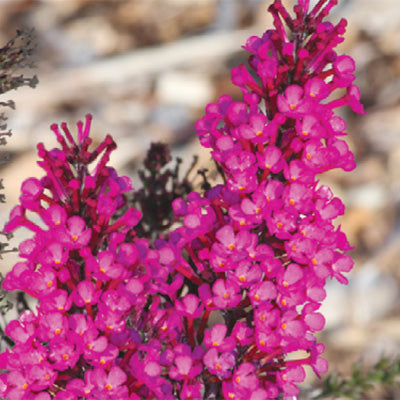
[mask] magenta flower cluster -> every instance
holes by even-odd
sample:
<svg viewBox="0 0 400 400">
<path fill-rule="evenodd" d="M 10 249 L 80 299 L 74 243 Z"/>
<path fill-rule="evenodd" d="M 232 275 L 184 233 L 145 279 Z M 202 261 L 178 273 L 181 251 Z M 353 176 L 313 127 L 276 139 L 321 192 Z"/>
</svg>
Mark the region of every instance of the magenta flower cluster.
<svg viewBox="0 0 400 400">
<path fill-rule="evenodd" d="M 351 249 L 345 235 L 333 222 L 344 210 L 344 205 L 327 186 L 318 184 L 318 175 L 335 167 L 349 171 L 355 167 L 353 155 L 344 140 L 346 124 L 335 112 L 336 108 L 348 105 L 356 112 L 363 113 L 359 90 L 353 83 L 355 64 L 349 56 L 336 54 L 333 48 L 343 40 L 346 22 L 342 19 L 336 26 L 323 20 L 337 1 L 321 0 L 309 11 L 309 0 L 298 0 L 292 17 L 278 0 L 270 6 L 275 28 L 248 40 L 244 48 L 251 53 L 249 60 L 250 72 L 244 65 L 232 70 L 232 82 L 242 90 L 243 101 L 235 101 L 226 94 L 207 106 L 205 115 L 196 124 L 201 143 L 208 148 L 223 172 L 224 183 L 216 185 L 202 194 L 195 192 L 173 202 L 178 227 L 154 240 L 138 237 L 134 229 L 141 217 L 140 212 L 128 204 L 125 194 L 132 188 L 129 179 L 118 175 L 107 163 L 115 144 L 109 135 L 93 152 L 89 150 L 90 116 L 78 124 L 78 141 L 74 140 L 66 125 L 51 126 L 62 148 L 49 151 L 39 144 L 40 165 L 47 173 L 41 180 L 30 178 L 22 184 L 20 204 L 13 209 L 5 233 L 22 226 L 35 234 L 18 247 L 23 261 L 16 264 L 3 283 L 6 290 L 22 290 L 39 301 L 36 312 L 27 311 L 6 326 L 6 333 L 16 344 L 0 356 L 0 395 L 11 400 L 146 399 L 193 399 L 262 400 L 294 396 L 299 392 L 297 384 L 305 379 L 305 366 L 311 367 L 318 376 L 327 371 L 327 362 L 320 356 L 325 346 L 316 340 L 315 333 L 324 328 L 325 320 L 319 309 L 326 295 L 324 287 L 328 277 L 345 284 L 353 263 L 347 252 Z"/>
</svg>

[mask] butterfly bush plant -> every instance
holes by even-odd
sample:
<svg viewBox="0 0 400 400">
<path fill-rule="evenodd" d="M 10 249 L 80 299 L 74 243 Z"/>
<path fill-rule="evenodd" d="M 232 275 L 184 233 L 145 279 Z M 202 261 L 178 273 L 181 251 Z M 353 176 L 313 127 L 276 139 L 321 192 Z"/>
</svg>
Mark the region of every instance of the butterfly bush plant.
<svg viewBox="0 0 400 400">
<path fill-rule="evenodd" d="M 36 38 L 33 30 L 17 30 L 15 36 L 7 42 L 4 46 L 0 47 L 0 110 L 6 107 L 14 109 L 15 105 L 13 100 L 4 101 L 5 93 L 19 88 L 25 86 L 35 87 L 38 82 L 37 76 L 28 77 L 20 72 L 36 67 L 33 61 L 36 44 Z M 0 113 L 0 146 L 5 146 L 7 143 L 7 138 L 12 135 L 11 129 L 7 129 L 7 113 L 2 110 Z M 8 300 L 7 292 L 2 288 L 1 283 L 4 278 L 0 271 L 0 314 L 2 318 L 13 306 L 12 302 Z M 0 260 L 4 254 L 10 252 L 14 252 L 18 249 L 11 249 L 7 248 L 10 235 L 0 231 Z M 0 325 L 0 349 L 3 340 L 11 344 L 10 339 L 6 337 L 3 330 L 3 326 Z M 3 192 L 4 187 L 2 178 L 0 178 L 0 203 L 5 203 L 5 195 Z M 3 150 L 0 154 L 0 165 L 8 162 L 9 158 Z M 23 304 L 25 300 L 21 291 L 17 301 L 17 307 Z"/>
<path fill-rule="evenodd" d="M 27 30 L 23 31 L 17 30 L 16 35 L 0 48 L 0 97 L 6 93 L 24 86 L 29 86 L 33 89 L 38 82 L 37 76 L 29 77 L 22 74 L 21 71 L 36 67 L 32 59 L 36 44 L 35 36 L 33 30 Z M 0 146 L 6 145 L 8 137 L 12 135 L 11 130 L 7 128 L 7 114 L 1 110 L 0 115 Z M 14 109 L 15 105 L 13 100 L 4 101 L 3 96 L 0 102 L 0 109 L 6 107 Z M 7 242 L 0 241 L 0 256 L 10 250 L 3 250 L 8 246 Z M 4 189 L 2 179 L 0 179 L 0 203 L 5 203 L 5 196 L 1 191 Z M 1 153 L 0 160 L 1 164 L 8 161 L 5 155 Z M 1 304 L 2 292 L 0 287 L 0 302 Z M 4 311 L 0 303 L 0 312 Z M 0 281 L 3 279 L 0 273 Z"/>
<path fill-rule="evenodd" d="M 36 310 L 28 310 L 6 326 L 6 333 L 15 344 L 0 355 L 0 393 L 3 398 L 27 400 L 127 399 L 215 399 L 238 400 L 293 399 L 299 392 L 298 384 L 304 380 L 307 365 L 319 376 L 327 371 L 327 362 L 321 356 L 325 346 L 314 337 L 326 322 L 318 310 L 326 296 L 325 283 L 329 277 L 345 284 L 353 262 L 347 253 L 351 248 L 344 233 L 333 222 L 345 210 L 342 201 L 318 181 L 319 174 L 337 167 L 350 172 L 355 166 L 354 158 L 344 139 L 346 124 L 335 112 L 344 105 L 363 114 L 359 90 L 353 83 L 355 63 L 348 55 L 337 55 L 334 48 L 343 41 L 346 20 L 335 25 L 324 20 L 336 0 L 321 0 L 311 9 L 308 0 L 298 0 L 292 15 L 277 0 L 269 7 L 275 26 L 260 37 L 250 37 L 244 47 L 250 53 L 248 65 L 232 69 L 232 82 L 240 88 L 243 96 L 241 102 L 224 95 L 206 107 L 206 114 L 195 124 L 201 144 L 209 149 L 224 178 L 223 183 L 208 187 L 201 193 L 192 191 L 186 196 L 170 196 L 175 219 L 161 225 L 158 235 L 138 227 L 145 216 L 126 197 L 132 186 L 128 178 L 119 176 L 107 163 L 115 144 L 109 135 L 95 150 L 90 150 L 90 116 L 77 124 L 78 136 L 75 140 L 65 124 L 51 126 L 61 147 L 49 151 L 39 144 L 38 152 L 45 175 L 41 180 L 31 178 L 22 183 L 20 203 L 13 209 L 4 230 L 9 233 L 22 226 L 32 231 L 33 236 L 19 245 L 20 260 L 2 283 L 6 290 L 22 290 L 39 301 Z M 168 178 L 156 172 L 166 163 L 164 147 L 155 145 L 151 179 L 166 184 Z M 157 193 L 167 194 L 167 187 Z"/>
</svg>

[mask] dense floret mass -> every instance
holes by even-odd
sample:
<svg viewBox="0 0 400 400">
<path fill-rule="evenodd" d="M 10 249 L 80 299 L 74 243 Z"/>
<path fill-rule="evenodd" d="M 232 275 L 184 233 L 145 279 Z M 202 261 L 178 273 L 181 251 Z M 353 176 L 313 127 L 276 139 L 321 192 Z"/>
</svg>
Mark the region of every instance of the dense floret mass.
<svg viewBox="0 0 400 400">
<path fill-rule="evenodd" d="M 94 151 L 89 151 L 90 140 L 89 135 L 91 116 L 87 115 L 85 124 L 78 122 L 78 139 L 76 143 L 66 124 L 51 126 L 62 148 L 49 151 L 39 144 L 40 165 L 47 174 L 40 180 L 31 178 L 23 182 L 19 205 L 14 208 L 4 231 L 9 233 L 18 227 L 29 228 L 35 235 L 19 245 L 21 261 L 16 264 L 3 283 L 6 290 L 21 290 L 38 300 L 39 304 L 35 312 L 28 310 L 6 327 L 6 333 L 15 343 L 14 347 L 0 355 L 0 368 L 9 372 L 1 374 L 0 393 L 11 399 L 131 399 L 134 393 L 141 393 L 139 382 L 152 382 L 152 395 L 163 398 L 162 392 L 165 379 L 152 376 L 159 361 L 160 338 L 171 339 L 169 346 L 177 345 L 173 326 L 166 328 L 168 321 L 174 321 L 174 308 L 168 305 L 174 300 L 176 290 L 184 281 L 179 275 L 168 284 L 168 270 L 159 264 L 157 251 L 151 249 L 148 240 L 137 238 L 134 229 L 141 217 L 140 212 L 128 205 L 124 194 L 132 189 L 129 178 L 118 176 L 115 170 L 106 165 L 115 144 L 109 135 Z M 171 296 L 170 303 L 160 304 L 163 297 Z M 151 359 L 154 364 L 146 369 L 145 365 Z M 147 351 L 151 357 L 143 357 Z"/>
</svg>

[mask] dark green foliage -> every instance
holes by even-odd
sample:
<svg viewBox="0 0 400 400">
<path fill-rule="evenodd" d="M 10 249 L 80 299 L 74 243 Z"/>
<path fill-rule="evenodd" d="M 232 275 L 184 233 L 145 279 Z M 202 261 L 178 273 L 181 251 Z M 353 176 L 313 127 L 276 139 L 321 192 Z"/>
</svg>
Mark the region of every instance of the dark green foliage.
<svg viewBox="0 0 400 400">
<path fill-rule="evenodd" d="M 313 400 L 330 398 L 331 399 L 339 398 L 362 399 L 368 398 L 367 393 L 372 389 L 381 386 L 392 386 L 399 385 L 400 367 L 400 358 L 393 361 L 383 358 L 368 370 L 362 370 L 360 364 L 353 365 L 351 374 L 349 378 L 345 378 L 340 374 L 334 371 L 324 382 L 322 392 L 312 398 Z"/>
<path fill-rule="evenodd" d="M 4 278 L 0 272 L 0 315 L 4 316 L 9 310 L 13 308 L 13 304 L 10 301 L 7 295 L 8 293 L 7 291 L 3 289 L 1 285 L 4 279 Z M 3 341 L 8 345 L 13 345 L 13 341 L 5 335 L 4 331 L 2 326 L 0 324 L 0 351 L 3 351 Z"/>
</svg>

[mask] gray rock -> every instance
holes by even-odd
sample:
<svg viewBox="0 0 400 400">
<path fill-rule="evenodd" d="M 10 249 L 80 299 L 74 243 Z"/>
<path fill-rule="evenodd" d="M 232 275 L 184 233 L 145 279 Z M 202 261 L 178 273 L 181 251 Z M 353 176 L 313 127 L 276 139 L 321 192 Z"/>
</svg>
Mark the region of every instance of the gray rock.
<svg viewBox="0 0 400 400">
<path fill-rule="evenodd" d="M 359 207 L 368 209 L 373 210 L 377 210 L 382 209 L 387 205 L 390 198 L 390 194 L 388 188 L 385 184 L 380 181 L 371 182 L 356 186 L 349 189 L 346 194 L 346 205 L 353 207 Z"/>
<path fill-rule="evenodd" d="M 325 316 L 326 322 L 325 329 L 329 330 L 343 327 L 350 320 L 351 314 L 351 310 L 349 306 L 350 298 L 349 287 L 340 284 L 335 280 L 328 280 L 325 288 L 327 293 L 327 296 L 319 310 Z"/>
<path fill-rule="evenodd" d="M 395 308 L 399 297 L 399 290 L 398 285 L 391 275 L 380 272 L 378 266 L 371 262 L 368 262 L 361 267 L 353 277 L 350 284 L 352 311 L 352 320 L 357 324 L 367 324 L 386 315 Z"/>
<path fill-rule="evenodd" d="M 380 110 L 373 112 L 372 111 L 362 118 L 362 121 L 360 125 L 360 130 L 363 134 L 363 136 L 366 140 L 375 150 L 388 153 L 394 148 L 400 145 L 400 108 L 397 106 L 387 109 Z"/>
</svg>

